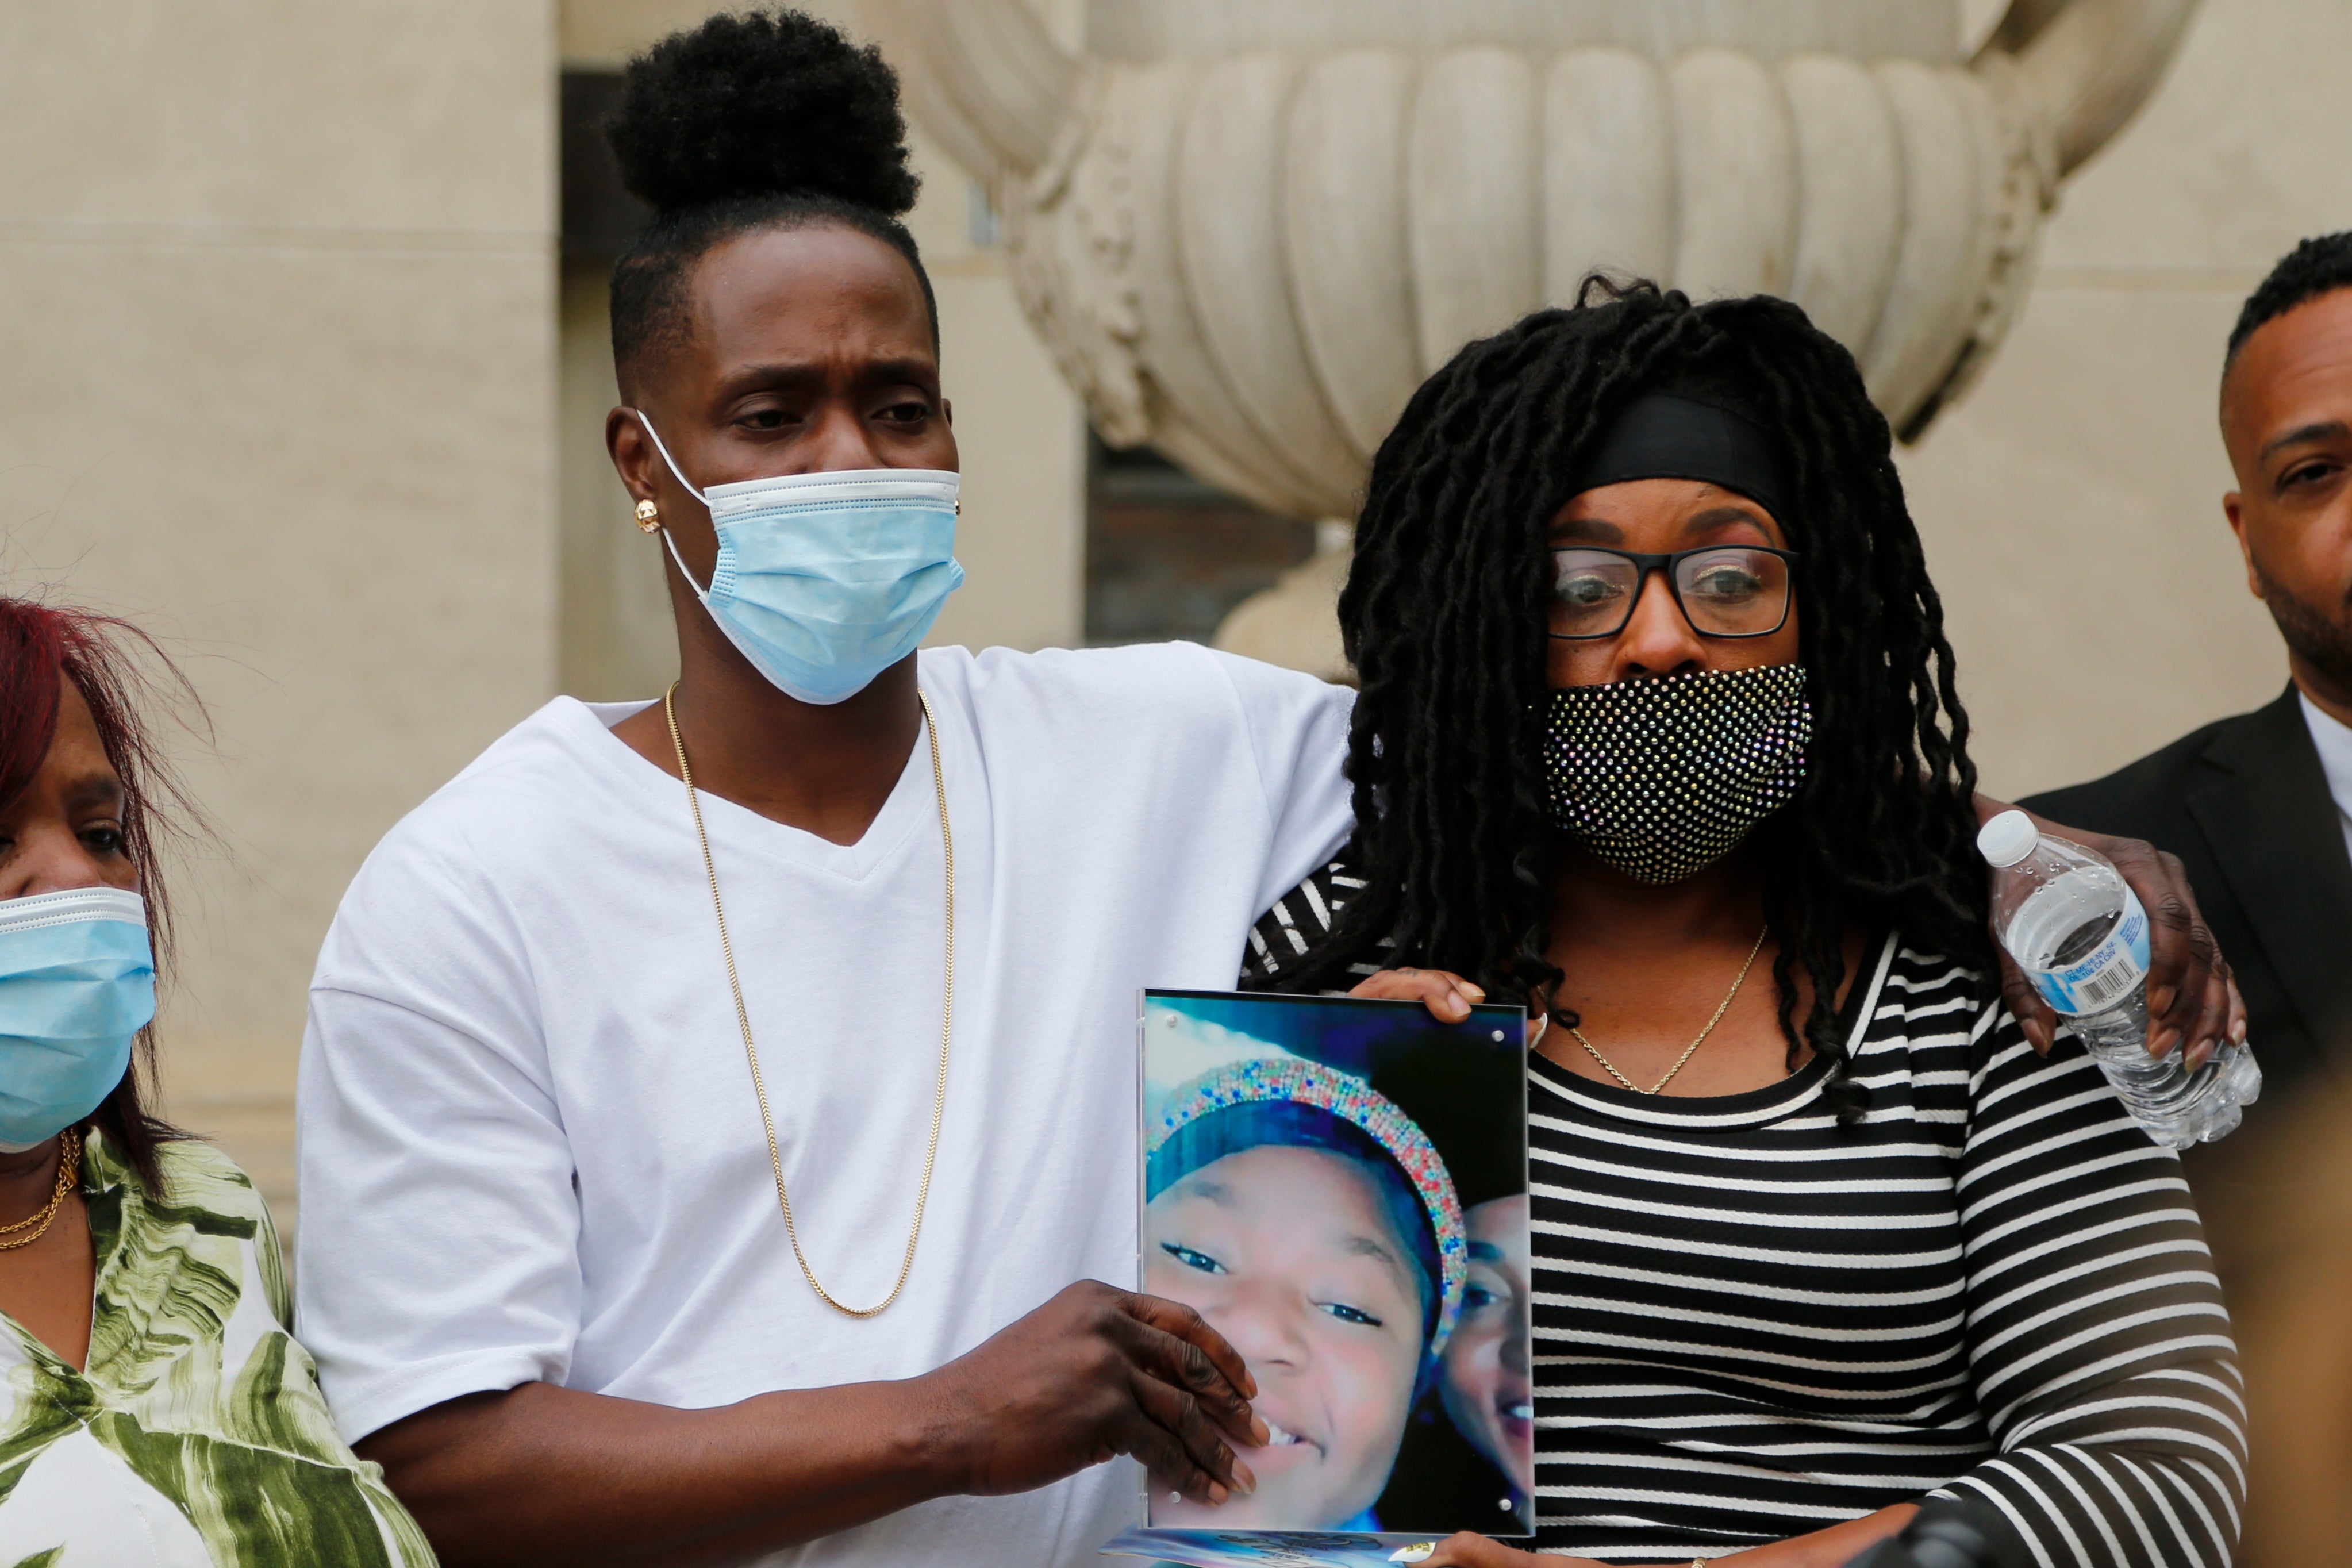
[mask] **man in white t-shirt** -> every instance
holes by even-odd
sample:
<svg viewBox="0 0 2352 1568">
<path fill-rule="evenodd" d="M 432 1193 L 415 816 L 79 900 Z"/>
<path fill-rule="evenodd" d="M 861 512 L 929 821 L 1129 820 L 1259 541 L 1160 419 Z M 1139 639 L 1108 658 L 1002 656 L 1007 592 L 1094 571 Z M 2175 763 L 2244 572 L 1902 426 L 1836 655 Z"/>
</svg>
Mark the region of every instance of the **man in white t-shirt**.
<svg viewBox="0 0 2352 1568">
<path fill-rule="evenodd" d="M 1034 655 L 912 650 L 953 583 L 954 467 L 928 283 L 895 212 L 912 195 L 901 163 L 841 153 L 890 100 L 887 69 L 817 23 L 789 16 L 719 18 L 635 68 L 614 142 L 656 217 L 614 278 L 614 338 L 623 397 L 607 432 L 616 465 L 667 555 L 682 662 L 674 707 L 555 701 L 516 728 L 386 836 L 349 889 L 318 963 L 300 1088 L 299 1323 L 345 1435 L 385 1470 L 448 1562 L 705 1562 L 1078 1564 L 1136 1514 L 1143 1482 L 1215 1500 L 1253 1481 L 1237 1447 L 1265 1440 L 1240 1358 L 1192 1312 L 1116 1288 L 1136 1279 L 1135 991 L 1231 984 L 1254 917 L 1333 852 L 1347 829 L 1346 691 L 1192 646 Z"/>
</svg>

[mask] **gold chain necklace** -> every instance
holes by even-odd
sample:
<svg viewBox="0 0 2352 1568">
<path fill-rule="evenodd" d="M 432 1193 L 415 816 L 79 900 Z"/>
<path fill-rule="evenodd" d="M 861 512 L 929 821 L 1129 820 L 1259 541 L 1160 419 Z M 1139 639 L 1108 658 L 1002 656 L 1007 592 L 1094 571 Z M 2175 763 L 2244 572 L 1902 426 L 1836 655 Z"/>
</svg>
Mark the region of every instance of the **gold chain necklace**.
<svg viewBox="0 0 2352 1568">
<path fill-rule="evenodd" d="M 675 680 L 664 698 L 665 714 L 708 875 L 730 984 L 764 1129 L 780 1206 L 795 1258 L 813 1291 L 831 1308 L 853 1318 L 877 1316 L 896 1300 L 909 1276 L 924 1217 L 940 1133 L 949 1067 L 954 979 L 954 882 L 952 841 L 936 721 L 927 697 L 918 689 L 929 740 L 945 859 L 945 973 L 938 1078 L 929 1140 L 915 1212 L 901 1267 L 889 1292 L 877 1304 L 863 1309 L 844 1304 L 826 1290 L 814 1274 L 800 1243 L 761 1071 L 729 934 L 715 866 L 686 752 L 674 714 Z"/>
<path fill-rule="evenodd" d="M 1699 1035 L 1689 1044 L 1656 1084 L 1645 1089 L 1630 1079 L 1591 1042 L 1575 1025 L 1564 1026 L 1584 1050 L 1617 1082 L 1628 1089 L 1645 1095 L 1656 1095 L 1670 1082 L 1714 1030 L 1744 984 L 1769 929 L 1768 924 L 1759 935 L 1730 988 Z M 1539 1044 L 1551 1018 L 1548 1011 L 1531 1049 Z"/>
<path fill-rule="evenodd" d="M 10 1250 L 31 1245 L 44 1235 L 58 1213 L 65 1199 L 79 1183 L 80 1164 L 81 1142 L 78 1131 L 68 1128 L 60 1136 L 58 1174 L 55 1188 L 47 1205 L 39 1212 L 23 1220 L 0 1227 L 0 1237 L 32 1227 L 28 1235 L 0 1242 L 0 1251 Z"/>
</svg>

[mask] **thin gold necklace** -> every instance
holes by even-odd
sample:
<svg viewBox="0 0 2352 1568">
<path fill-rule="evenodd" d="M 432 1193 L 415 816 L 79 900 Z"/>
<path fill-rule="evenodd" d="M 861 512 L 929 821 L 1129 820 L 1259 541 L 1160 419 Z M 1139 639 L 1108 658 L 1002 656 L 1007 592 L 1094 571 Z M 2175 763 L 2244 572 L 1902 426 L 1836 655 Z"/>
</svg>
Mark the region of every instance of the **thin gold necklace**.
<svg viewBox="0 0 2352 1568">
<path fill-rule="evenodd" d="M 827 1291 L 814 1274 L 800 1243 L 761 1071 L 728 931 L 715 866 L 687 755 L 674 713 L 675 680 L 664 698 L 665 714 L 708 875 L 730 989 L 764 1129 L 779 1204 L 795 1258 L 812 1290 L 831 1308 L 857 1319 L 877 1316 L 897 1299 L 909 1276 L 919 1237 L 932 1178 L 942 1121 L 949 1068 L 954 979 L 954 881 L 952 840 L 936 721 L 927 696 L 918 691 L 928 735 L 945 859 L 945 965 L 939 1068 L 932 1118 L 915 1212 L 901 1267 L 889 1292 L 877 1304 L 863 1309 L 845 1304 Z"/>
<path fill-rule="evenodd" d="M 55 1188 L 47 1205 L 35 1215 L 0 1228 L 1 1237 L 31 1227 L 29 1234 L 0 1242 L 0 1251 L 16 1249 L 37 1241 L 50 1226 L 68 1194 L 79 1183 L 81 1142 L 78 1131 L 68 1128 L 60 1136 L 58 1173 Z"/>
<path fill-rule="evenodd" d="M 1699 1035 L 1689 1044 L 1656 1084 L 1646 1089 L 1633 1082 L 1601 1053 L 1575 1025 L 1564 1026 L 1583 1049 L 1612 1078 L 1625 1088 L 1645 1095 L 1656 1095 L 1673 1079 L 1714 1030 L 1744 984 L 1769 929 L 1769 924 L 1759 933 L 1730 988 Z M 1548 1009 L 1534 1045 L 1539 1045 L 1551 1019 Z"/>
</svg>

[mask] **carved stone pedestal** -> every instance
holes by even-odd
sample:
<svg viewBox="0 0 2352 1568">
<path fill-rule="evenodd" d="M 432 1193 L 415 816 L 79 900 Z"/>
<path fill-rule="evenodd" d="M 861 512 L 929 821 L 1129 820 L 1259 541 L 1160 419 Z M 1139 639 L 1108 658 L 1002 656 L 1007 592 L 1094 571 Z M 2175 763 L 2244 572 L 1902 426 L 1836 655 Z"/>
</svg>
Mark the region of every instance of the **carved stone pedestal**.
<svg viewBox="0 0 2352 1568">
<path fill-rule="evenodd" d="M 1960 394 L 2005 333 L 2029 284 L 2040 225 L 2063 174 L 2105 142 L 2147 95 L 2173 49 L 2195 0 L 2018 0 L 1981 51 L 1961 59 L 1953 0 L 1092 0 L 1087 54 L 1062 52 L 1021 0 L 867 0 L 923 124 L 995 191 L 1026 310 L 1108 441 L 1153 445 L 1204 479 L 1291 517 L 1350 517 L 1373 450 L 1416 384 L 1466 341 L 1572 294 L 1588 270 L 1638 274 L 1701 295 L 1768 291 L 1792 299 L 1857 354 L 1875 401 L 1907 437 Z M 1282 618 L 1316 613 L 1334 563 L 1318 556 L 1298 578 L 1237 609 L 1222 641 L 1291 663 L 1328 644 Z"/>
</svg>

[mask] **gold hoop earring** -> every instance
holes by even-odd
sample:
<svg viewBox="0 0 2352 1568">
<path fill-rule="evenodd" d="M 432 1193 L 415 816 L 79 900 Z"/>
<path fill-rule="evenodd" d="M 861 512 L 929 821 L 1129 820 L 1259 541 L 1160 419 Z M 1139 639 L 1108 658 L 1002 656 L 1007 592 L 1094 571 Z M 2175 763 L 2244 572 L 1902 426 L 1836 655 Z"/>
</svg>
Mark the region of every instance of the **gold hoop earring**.
<svg viewBox="0 0 2352 1568">
<path fill-rule="evenodd" d="M 636 524 L 642 532 L 650 534 L 657 531 L 661 526 L 658 510 L 655 502 L 649 499 L 637 501 L 635 510 Z"/>
</svg>

